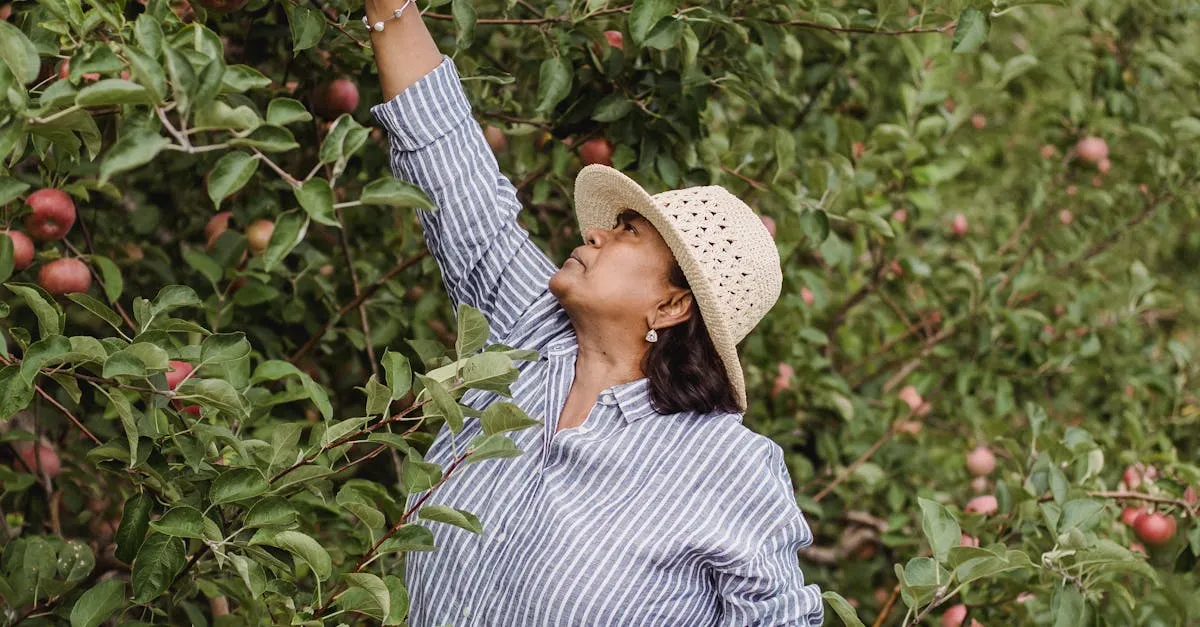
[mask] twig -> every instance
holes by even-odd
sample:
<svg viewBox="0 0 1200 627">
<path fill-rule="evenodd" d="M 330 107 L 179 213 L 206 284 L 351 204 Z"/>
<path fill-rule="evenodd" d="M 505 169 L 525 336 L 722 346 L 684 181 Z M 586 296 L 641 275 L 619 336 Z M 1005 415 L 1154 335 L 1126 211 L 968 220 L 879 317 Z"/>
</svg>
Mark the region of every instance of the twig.
<svg viewBox="0 0 1200 627">
<path fill-rule="evenodd" d="M 1080 256 L 1064 264 L 1055 270 L 1055 274 L 1061 274 L 1066 273 L 1074 267 L 1098 255 L 1114 245 L 1120 239 L 1121 235 L 1142 222 L 1164 204 L 1171 202 L 1176 198 L 1175 193 L 1167 191 L 1147 200 L 1143 210 L 1125 222 L 1122 227 L 1114 231 L 1101 241 L 1095 244 Z M 1188 184 L 1195 181 L 1195 176 L 1184 183 Z"/>
<path fill-rule="evenodd" d="M 74 423 L 95 445 L 101 444 L 97 437 L 89 431 L 69 410 L 59 403 L 39 386 L 35 384 L 34 388 L 37 393 L 58 409 Z M 13 361 L 0 356 L 0 363 L 7 365 L 12 365 Z M 34 458 L 40 460 L 40 455 Z"/>
<path fill-rule="evenodd" d="M 892 30 L 881 30 L 857 27 L 839 27 L 803 20 L 763 20 L 754 18 L 735 17 L 731 19 L 736 22 L 747 21 L 755 21 L 783 26 L 793 26 L 836 33 L 877 35 L 890 36 L 902 36 L 906 35 L 944 33 L 956 27 L 956 21 L 949 22 L 940 27 L 934 28 L 919 28 Z"/>
<path fill-rule="evenodd" d="M 251 150 L 256 156 L 258 158 L 264 162 L 282 178 L 293 186 L 297 186 L 301 183 L 297 179 L 285 171 L 278 165 L 276 164 L 264 154 L 256 148 L 251 148 Z"/>
<path fill-rule="evenodd" d="M 307 353 L 334 323 L 338 321 L 347 313 L 369 298 L 389 280 L 404 270 L 415 264 L 428 255 L 428 250 L 426 249 L 399 263 L 366 288 L 351 301 L 344 305 L 311 336 L 289 359 L 293 363 Z"/>
<path fill-rule="evenodd" d="M 768 185 L 748 177 L 727 166 L 723 165 L 721 167 L 722 170 L 739 178 L 759 190 L 768 190 Z"/>
<path fill-rule="evenodd" d="M 89 255 L 95 255 L 93 243 L 85 221 L 81 212 L 77 213 L 77 221 L 84 236 L 85 245 Z M 119 301 L 114 301 L 112 304 L 118 313 L 134 332 L 137 333 L 137 327 L 131 318 L 123 308 Z M 91 264 L 87 264 L 90 272 L 99 284 L 103 287 L 104 283 L 100 276 Z M 80 256 L 77 250 L 72 247 L 68 241 L 64 238 L 63 243 L 78 256 Z"/>
<path fill-rule="evenodd" d="M 361 298 L 362 292 L 346 229 L 338 229 L 342 246 L 343 255 L 349 272 L 355 299 L 358 303 L 357 307 L 364 336 L 364 341 L 371 368 L 372 375 L 378 378 L 378 367 L 370 336 L 370 327 L 364 302 Z M 345 223 L 342 210 L 334 208 L 337 221 L 341 224 Z"/>
<path fill-rule="evenodd" d="M 882 627 L 886 619 L 890 614 L 900 593 L 900 587 L 897 583 L 893 588 L 880 613 L 876 620 L 872 623 L 872 627 Z"/>
</svg>

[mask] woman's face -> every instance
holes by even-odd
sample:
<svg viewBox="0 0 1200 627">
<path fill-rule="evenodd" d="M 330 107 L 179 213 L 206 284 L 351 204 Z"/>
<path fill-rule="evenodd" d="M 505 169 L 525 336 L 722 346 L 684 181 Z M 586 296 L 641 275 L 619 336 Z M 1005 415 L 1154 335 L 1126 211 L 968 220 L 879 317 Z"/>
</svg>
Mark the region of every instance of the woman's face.
<svg viewBox="0 0 1200 627">
<path fill-rule="evenodd" d="M 669 273 L 675 263 L 673 255 L 664 240 L 650 222 L 632 210 L 626 210 L 618 216 L 617 223 L 612 229 L 590 229 L 583 234 L 585 244 L 574 250 L 558 272 L 550 278 L 549 289 L 573 318 L 623 320 L 643 333 L 653 324 L 658 327 L 669 326 L 680 321 L 662 319 L 671 316 L 661 311 L 664 304 L 687 294 L 687 290 L 671 285 L 669 281 Z"/>
</svg>

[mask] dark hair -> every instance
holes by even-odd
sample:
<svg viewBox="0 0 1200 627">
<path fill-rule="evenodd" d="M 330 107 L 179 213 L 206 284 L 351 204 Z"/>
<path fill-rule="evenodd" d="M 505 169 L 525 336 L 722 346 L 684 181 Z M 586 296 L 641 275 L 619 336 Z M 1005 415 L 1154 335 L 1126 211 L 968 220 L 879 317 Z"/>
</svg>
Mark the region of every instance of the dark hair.
<svg viewBox="0 0 1200 627">
<path fill-rule="evenodd" d="M 643 369 L 649 380 L 650 401 L 655 410 L 664 415 L 688 411 L 707 413 L 718 411 L 734 413 L 739 411 L 725 367 L 711 340 L 697 304 L 693 298 L 690 318 L 676 326 L 658 330 L 658 341 L 650 345 L 643 364 Z M 671 285 L 690 290 L 690 285 L 680 266 L 676 262 L 668 274 Z"/>
</svg>

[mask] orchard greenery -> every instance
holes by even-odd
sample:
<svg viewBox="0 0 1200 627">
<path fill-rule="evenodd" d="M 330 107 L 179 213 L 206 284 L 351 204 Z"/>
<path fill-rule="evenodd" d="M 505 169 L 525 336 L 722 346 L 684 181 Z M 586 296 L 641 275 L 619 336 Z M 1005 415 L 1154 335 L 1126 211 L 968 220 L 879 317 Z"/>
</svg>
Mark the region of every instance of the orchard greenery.
<svg viewBox="0 0 1200 627">
<path fill-rule="evenodd" d="M 610 163 L 656 191 L 699 184 L 724 184 L 757 210 L 775 233 L 785 272 L 783 296 L 743 348 L 751 400 L 745 423 L 781 444 L 817 542 L 798 556 L 807 578 L 824 587 L 830 624 L 1184 624 L 1200 618 L 1197 518 L 1200 294 L 1196 140 L 1200 138 L 1200 42 L 1193 36 L 1197 5 L 1173 0 L 881 0 L 682 3 L 674 0 L 420 1 L 428 26 L 459 67 L 488 140 L 526 208 L 520 219 L 556 261 L 578 244 L 570 203 L 572 178 L 584 163 Z M 438 550 L 421 519 L 483 532 L 473 513 L 437 505 L 437 488 L 466 463 L 500 464 L 519 452 L 506 434 L 540 424 L 508 402 L 478 412 L 457 402 L 471 388 L 506 393 L 528 351 L 488 343 L 487 322 L 477 310 L 448 303 L 414 215 L 429 199 L 389 173 L 386 138 L 366 110 L 381 99 L 360 4 L 255 0 L 31 0 L 0 7 L 0 207 L 8 237 L 0 237 L 0 483 L 0 625 L 114 625 L 403 624 L 409 606 L 402 569 L 406 552 Z M 443 423 L 457 434 L 466 420 L 482 420 L 483 436 L 456 445 L 455 461 L 444 469 L 422 458 Z M 429 491 L 407 509 L 407 494 Z"/>
</svg>

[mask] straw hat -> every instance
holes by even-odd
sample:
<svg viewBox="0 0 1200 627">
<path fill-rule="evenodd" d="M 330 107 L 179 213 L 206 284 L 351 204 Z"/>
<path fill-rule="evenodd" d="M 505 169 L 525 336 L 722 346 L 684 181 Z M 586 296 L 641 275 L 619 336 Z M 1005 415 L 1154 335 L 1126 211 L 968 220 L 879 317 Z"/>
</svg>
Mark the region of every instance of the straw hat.
<svg viewBox="0 0 1200 627">
<path fill-rule="evenodd" d="M 589 228 L 612 229 L 620 212 L 628 208 L 636 211 L 653 224 L 664 239 L 687 278 L 712 341 L 721 358 L 741 411 L 747 408 L 744 376 L 736 346 L 774 305 L 780 294 L 782 282 L 780 259 L 774 240 L 753 210 L 723 187 L 715 185 L 690 187 L 651 195 L 629 177 L 610 167 L 594 164 L 584 167 L 577 177 L 574 190 L 577 218 L 582 232 Z"/>
</svg>

